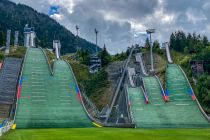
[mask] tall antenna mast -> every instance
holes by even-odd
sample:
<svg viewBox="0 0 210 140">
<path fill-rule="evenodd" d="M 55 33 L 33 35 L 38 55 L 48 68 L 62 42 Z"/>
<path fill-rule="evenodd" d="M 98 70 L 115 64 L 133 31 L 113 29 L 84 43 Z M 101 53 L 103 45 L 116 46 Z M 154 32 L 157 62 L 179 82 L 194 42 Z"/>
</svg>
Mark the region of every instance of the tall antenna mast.
<svg viewBox="0 0 210 140">
<path fill-rule="evenodd" d="M 79 32 L 79 28 L 76 24 L 75 29 L 76 27 L 76 32 L 77 44 L 77 53 L 79 49 L 79 35 L 78 37 Z"/>
<path fill-rule="evenodd" d="M 97 39 L 98 31 L 95 27 L 96 40 L 96 55 L 98 51 L 97 48 L 98 45 L 97 42 L 98 44 Z"/>
</svg>

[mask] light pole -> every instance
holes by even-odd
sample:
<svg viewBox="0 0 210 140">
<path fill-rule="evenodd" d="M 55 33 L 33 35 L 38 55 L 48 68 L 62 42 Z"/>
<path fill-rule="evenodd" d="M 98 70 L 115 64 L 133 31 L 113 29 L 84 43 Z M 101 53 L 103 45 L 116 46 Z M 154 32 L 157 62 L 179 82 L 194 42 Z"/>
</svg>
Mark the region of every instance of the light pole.
<svg viewBox="0 0 210 140">
<path fill-rule="evenodd" d="M 79 28 L 76 24 L 75 29 L 76 27 L 76 31 L 77 35 L 76 33 L 77 41 L 77 52 L 79 48 L 79 38 L 78 34 Z"/>
<path fill-rule="evenodd" d="M 99 30 L 95 29 L 96 39 L 96 55 L 97 53 L 97 39 L 98 31 Z"/>
<path fill-rule="evenodd" d="M 154 68 L 153 59 L 153 49 L 152 51 L 153 47 L 151 37 L 151 34 L 154 33 L 155 33 L 155 29 L 147 29 L 146 31 L 148 35 L 149 33 L 150 37 L 150 48 L 151 62 L 151 70 L 149 71 L 154 72 Z"/>
</svg>

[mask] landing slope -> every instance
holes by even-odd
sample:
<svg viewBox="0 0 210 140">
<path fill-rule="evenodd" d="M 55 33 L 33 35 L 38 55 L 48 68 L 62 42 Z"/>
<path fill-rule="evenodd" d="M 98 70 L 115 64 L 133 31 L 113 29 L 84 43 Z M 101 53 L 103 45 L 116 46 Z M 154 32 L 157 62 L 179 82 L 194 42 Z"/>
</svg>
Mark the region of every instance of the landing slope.
<svg viewBox="0 0 210 140">
<path fill-rule="evenodd" d="M 191 99 L 191 94 L 192 92 L 186 78 L 185 77 L 182 72 L 178 65 L 174 64 L 168 64 L 168 67 L 166 73 L 166 91 L 169 96 L 170 100 L 169 104 L 175 115 L 176 113 L 176 119 L 174 120 L 174 124 L 189 127 L 187 126 L 194 127 L 210 127 L 210 125 L 199 109 L 196 102 Z"/>
<path fill-rule="evenodd" d="M 68 65 L 65 61 L 59 60 L 55 61 L 53 75 L 51 72 L 45 56 L 42 50 L 38 48 L 30 48 L 27 50 L 22 76 L 22 89 L 18 103 L 17 113 L 15 121 L 17 128 L 41 128 L 64 127 L 90 127 L 91 123 L 86 114 L 78 97 L 77 92 L 76 85 L 75 81 L 73 77 L 73 73 L 70 69 Z"/>
<path fill-rule="evenodd" d="M 203 115 L 200 111 L 195 101 L 192 100 L 189 93 L 189 86 L 185 78 L 178 67 L 174 66 L 170 66 L 167 71 L 167 81 L 166 85 L 168 92 L 170 100 L 169 102 L 164 102 L 162 98 L 161 89 L 157 78 L 153 77 L 144 77 L 143 79 L 145 87 L 145 90 L 148 96 L 149 104 L 145 103 L 143 91 L 139 87 L 135 88 L 129 88 L 127 89 L 130 102 L 131 108 L 130 108 L 134 123 L 135 123 L 137 128 L 195 128 L 210 127 L 210 125 Z"/>
</svg>

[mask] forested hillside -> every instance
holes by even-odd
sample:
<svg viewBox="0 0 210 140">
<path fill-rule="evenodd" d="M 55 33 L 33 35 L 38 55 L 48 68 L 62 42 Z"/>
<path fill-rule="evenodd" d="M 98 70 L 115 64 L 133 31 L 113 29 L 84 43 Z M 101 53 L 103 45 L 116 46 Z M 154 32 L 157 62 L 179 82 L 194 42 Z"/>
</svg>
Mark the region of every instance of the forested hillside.
<svg viewBox="0 0 210 140">
<path fill-rule="evenodd" d="M 11 43 L 13 43 L 14 33 L 15 29 L 16 30 L 20 31 L 20 45 L 23 45 L 23 29 L 24 27 L 28 22 L 29 26 L 34 26 L 36 31 L 37 36 L 36 45 L 45 48 L 52 48 L 52 42 L 54 38 L 55 34 L 60 39 L 62 47 L 61 52 L 62 54 L 67 53 L 75 52 L 76 50 L 76 43 L 77 41 L 75 35 L 73 34 L 54 20 L 52 19 L 47 15 L 40 13 L 39 13 L 33 9 L 25 5 L 20 4 L 16 4 L 7 0 L 0 0 L 0 46 L 5 45 L 6 35 L 6 30 L 11 28 L 12 32 L 12 38 Z M 95 45 L 81 38 L 79 38 L 79 46 L 88 51 L 93 52 L 95 51 Z"/>
</svg>

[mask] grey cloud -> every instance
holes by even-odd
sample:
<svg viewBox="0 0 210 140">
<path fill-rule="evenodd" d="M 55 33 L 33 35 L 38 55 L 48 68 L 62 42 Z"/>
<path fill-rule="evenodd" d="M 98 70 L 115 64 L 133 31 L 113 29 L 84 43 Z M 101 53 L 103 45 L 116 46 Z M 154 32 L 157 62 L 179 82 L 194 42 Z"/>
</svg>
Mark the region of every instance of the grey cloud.
<svg viewBox="0 0 210 140">
<path fill-rule="evenodd" d="M 195 32 L 205 34 L 207 35 L 210 34 L 209 28 L 210 18 L 210 0 L 149 0 L 151 1 L 145 0 L 73 0 L 75 4 L 73 12 L 69 14 L 69 7 L 66 6 L 67 0 L 65 2 L 61 7 L 61 14 L 65 17 L 61 20 L 59 22 L 65 26 L 73 32 L 75 32 L 75 26 L 76 24 L 80 26 L 80 35 L 91 42 L 95 42 L 94 28 L 97 28 L 99 31 L 99 45 L 102 46 L 105 42 L 108 50 L 112 53 L 120 52 L 130 45 L 132 44 L 133 32 L 132 26 L 133 22 L 141 24 L 143 29 L 150 27 L 156 28 L 156 32 L 154 36 L 155 39 L 159 39 L 163 41 L 168 41 L 171 32 L 181 29 L 187 32 Z M 16 2 L 20 2 L 31 6 L 40 12 L 48 13 L 48 8 L 50 5 L 48 0 L 11 0 Z M 173 20 L 168 22 L 162 22 L 164 16 L 173 16 Z M 159 15 L 156 14 L 160 11 Z"/>
<path fill-rule="evenodd" d="M 194 1 L 190 0 L 165 0 L 164 3 L 164 8 L 166 11 L 167 13 L 167 11 L 172 12 L 182 12 L 186 11 L 189 7 L 192 7 L 197 8 L 201 6 L 202 5 L 198 4 L 204 0 L 192 0 Z"/>
<path fill-rule="evenodd" d="M 124 49 L 130 45 L 132 36 L 131 32 L 131 26 L 129 22 L 121 22 L 109 20 L 104 19 L 104 17 L 103 13 L 99 12 L 101 8 L 98 9 L 97 5 L 100 3 L 97 3 L 94 5 L 90 5 L 88 4 L 92 2 L 87 1 L 85 2 L 79 3 L 78 2 L 74 8 L 74 12 L 69 14 L 68 9 L 62 8 L 62 13 L 66 16 L 65 20 L 68 20 L 64 23 L 70 23 L 72 24 L 72 28 L 70 29 L 74 30 L 74 25 L 76 25 L 77 24 L 80 28 L 81 36 L 93 42 L 95 42 L 95 37 L 94 30 L 96 27 L 98 31 L 99 29 L 99 45 L 102 47 L 104 43 L 105 43 L 109 51 L 110 49 L 113 54 L 122 50 L 122 46 Z M 118 45 L 115 44 L 120 44 L 120 48 Z M 103 5 L 100 2 L 101 7 Z"/>
<path fill-rule="evenodd" d="M 106 5 L 104 9 L 108 11 L 111 11 L 117 13 L 118 16 L 122 18 L 129 18 L 127 19 L 134 18 L 143 18 L 148 15 L 153 13 L 158 4 L 159 3 L 155 0 L 149 1 L 148 3 L 148 0 L 130 0 L 132 1 L 124 0 L 108 0 L 108 3 L 107 1 L 103 4 Z"/>
</svg>

